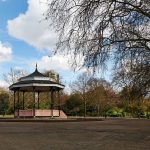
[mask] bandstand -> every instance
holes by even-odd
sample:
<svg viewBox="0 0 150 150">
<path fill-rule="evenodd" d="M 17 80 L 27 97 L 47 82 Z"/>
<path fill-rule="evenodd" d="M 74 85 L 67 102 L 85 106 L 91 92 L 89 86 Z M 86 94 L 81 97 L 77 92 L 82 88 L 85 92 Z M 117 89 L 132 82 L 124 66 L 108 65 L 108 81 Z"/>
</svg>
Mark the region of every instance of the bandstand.
<svg viewBox="0 0 150 150">
<path fill-rule="evenodd" d="M 27 76 L 21 78 L 15 83 L 8 88 L 14 92 L 14 117 L 16 118 L 35 117 L 52 117 L 67 118 L 66 114 L 61 110 L 61 104 L 60 93 L 64 88 L 65 86 L 57 82 L 53 81 L 52 80 L 51 78 L 46 76 L 39 72 L 36 64 L 36 68 L 35 71 L 31 74 Z M 39 96 L 41 92 L 47 92 L 51 93 L 49 95 L 50 108 L 48 109 L 40 109 L 39 105 L 40 101 L 40 96 Z M 25 94 L 27 92 L 32 92 L 33 98 L 31 98 L 32 100 L 32 109 L 26 109 L 25 107 L 25 103 L 26 99 Z M 54 94 L 57 95 L 57 109 L 55 108 L 54 110 Z M 22 101 L 19 100 L 22 99 Z M 36 97 L 37 94 L 37 99 Z M 21 99 L 20 97 L 21 95 Z"/>
</svg>

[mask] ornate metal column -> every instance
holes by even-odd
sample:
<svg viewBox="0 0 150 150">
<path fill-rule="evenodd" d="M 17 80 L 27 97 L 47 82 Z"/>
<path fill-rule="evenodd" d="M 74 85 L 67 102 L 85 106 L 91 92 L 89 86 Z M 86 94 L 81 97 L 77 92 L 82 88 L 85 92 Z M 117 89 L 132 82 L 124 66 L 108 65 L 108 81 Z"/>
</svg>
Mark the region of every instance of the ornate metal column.
<svg viewBox="0 0 150 150">
<path fill-rule="evenodd" d="M 15 112 L 16 106 L 15 108 L 16 98 L 15 94 L 16 96 L 16 91 L 14 91 L 14 119 L 15 117 Z"/>
<path fill-rule="evenodd" d="M 59 116 L 60 117 L 61 105 L 60 94 L 60 90 L 58 88 L 58 104 Z"/>
<path fill-rule="evenodd" d="M 23 96 L 22 107 L 24 111 L 24 96 L 25 92 L 23 90 L 23 94 L 22 92 Z"/>
<path fill-rule="evenodd" d="M 52 87 L 51 90 L 51 117 L 53 117 L 53 113 L 54 105 L 54 92 Z"/>
<path fill-rule="evenodd" d="M 40 92 L 38 90 L 38 102 L 37 100 L 38 104 L 38 110 L 39 108 L 39 96 Z"/>
<path fill-rule="evenodd" d="M 33 117 L 35 117 L 35 87 L 33 87 Z"/>
<path fill-rule="evenodd" d="M 18 94 L 17 107 L 17 112 L 18 112 L 17 116 L 19 119 L 19 115 L 20 105 L 20 101 L 19 92 L 19 88 L 18 90 Z"/>
</svg>

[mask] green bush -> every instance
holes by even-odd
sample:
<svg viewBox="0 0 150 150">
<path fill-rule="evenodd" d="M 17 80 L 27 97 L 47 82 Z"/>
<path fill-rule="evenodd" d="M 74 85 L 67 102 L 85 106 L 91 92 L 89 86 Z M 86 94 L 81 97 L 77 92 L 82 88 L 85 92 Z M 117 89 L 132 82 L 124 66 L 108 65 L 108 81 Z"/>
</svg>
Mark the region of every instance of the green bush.
<svg viewBox="0 0 150 150">
<path fill-rule="evenodd" d="M 5 92 L 1 92 L 3 93 L 0 93 L 0 113 L 1 115 L 5 115 L 7 111 L 8 107 L 9 94 Z"/>
<path fill-rule="evenodd" d="M 71 97 L 67 100 L 63 106 L 63 108 L 64 112 L 68 115 L 74 116 L 77 115 L 81 115 L 82 111 L 81 113 L 82 107 L 82 103 L 80 102 L 82 102 L 79 96 L 80 95 L 75 94 L 71 96 L 69 96 Z"/>
<path fill-rule="evenodd" d="M 106 112 L 106 115 L 112 117 L 120 117 L 124 115 L 123 109 L 121 109 L 114 107 L 116 108 L 111 109 Z"/>
</svg>

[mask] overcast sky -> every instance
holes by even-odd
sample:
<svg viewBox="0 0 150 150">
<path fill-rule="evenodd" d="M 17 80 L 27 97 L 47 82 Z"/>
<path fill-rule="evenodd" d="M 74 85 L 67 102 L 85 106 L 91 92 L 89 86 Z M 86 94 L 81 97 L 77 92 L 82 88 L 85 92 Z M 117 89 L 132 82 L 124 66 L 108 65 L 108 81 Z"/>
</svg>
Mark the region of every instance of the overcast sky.
<svg viewBox="0 0 150 150">
<path fill-rule="evenodd" d="M 38 63 L 39 71 L 50 70 L 52 69 L 59 73 L 67 84 L 74 79 L 81 72 L 74 72 L 69 65 L 67 58 L 67 55 L 66 57 L 59 55 L 57 55 L 50 57 L 49 56 L 54 49 L 55 48 L 55 44 L 57 40 L 57 36 L 55 32 L 49 27 L 49 23 L 45 21 L 42 14 L 46 11 L 47 5 L 43 3 L 39 3 L 45 0 L 0 0 L 0 86 L 4 86 L 7 84 L 3 80 L 3 73 L 9 72 L 10 68 L 21 68 L 26 70 L 30 73 L 34 71 L 36 62 Z M 107 80 L 110 80 L 109 73 L 104 74 Z"/>
</svg>

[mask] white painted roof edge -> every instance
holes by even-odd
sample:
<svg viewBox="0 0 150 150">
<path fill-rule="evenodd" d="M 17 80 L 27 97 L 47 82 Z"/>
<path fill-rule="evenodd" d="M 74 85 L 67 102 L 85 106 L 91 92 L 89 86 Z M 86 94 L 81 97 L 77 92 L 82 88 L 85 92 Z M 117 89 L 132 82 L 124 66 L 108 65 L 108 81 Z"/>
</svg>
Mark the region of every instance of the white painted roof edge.
<svg viewBox="0 0 150 150">
<path fill-rule="evenodd" d="M 10 86 L 10 89 L 14 88 L 25 87 L 33 86 L 34 87 L 45 87 L 43 86 L 48 87 L 58 87 L 64 89 L 65 86 L 57 84 L 44 84 L 34 83 L 31 83 L 27 84 L 22 84 L 14 85 Z"/>
</svg>

